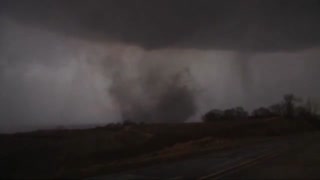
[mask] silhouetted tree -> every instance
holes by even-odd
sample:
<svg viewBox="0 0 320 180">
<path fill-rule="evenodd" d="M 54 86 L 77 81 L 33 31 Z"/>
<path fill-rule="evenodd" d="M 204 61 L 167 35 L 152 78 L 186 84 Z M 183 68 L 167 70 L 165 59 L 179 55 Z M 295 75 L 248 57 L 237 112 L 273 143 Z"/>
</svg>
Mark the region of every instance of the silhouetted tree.
<svg viewBox="0 0 320 180">
<path fill-rule="evenodd" d="M 248 118 L 249 114 L 247 111 L 245 111 L 243 107 L 237 107 L 236 109 L 235 107 L 236 114 L 236 118 L 244 119 Z"/>
<path fill-rule="evenodd" d="M 279 103 L 277 104 L 271 105 L 269 108 L 269 109 L 273 116 L 283 116 L 284 112 L 284 107 L 283 103 Z"/>
<path fill-rule="evenodd" d="M 243 119 L 244 119 L 248 118 L 248 112 L 247 112 L 241 107 L 238 107 L 234 108 L 225 110 L 223 115 L 223 119 L 228 120 Z"/>
<path fill-rule="evenodd" d="M 305 106 L 296 106 L 294 112 L 295 112 L 294 115 L 295 118 L 309 118 L 313 115 L 312 114 Z"/>
<path fill-rule="evenodd" d="M 137 125 L 137 123 L 129 119 L 127 119 L 123 121 L 123 126 L 130 126 Z"/>
<path fill-rule="evenodd" d="M 270 109 L 264 107 L 260 107 L 260 108 L 254 110 L 252 114 L 253 117 L 256 118 L 268 118 L 274 116 L 272 112 L 271 113 Z"/>
<path fill-rule="evenodd" d="M 210 111 L 203 116 L 202 119 L 205 122 L 211 122 L 221 120 L 232 120 L 247 119 L 249 115 L 248 114 L 242 107 L 235 107 L 237 108 L 233 108 L 222 111 L 224 110 L 220 110 L 216 109 Z"/>
<path fill-rule="evenodd" d="M 297 98 L 292 94 L 286 94 L 288 95 L 284 95 L 284 102 L 285 112 L 285 116 L 288 118 L 293 118 L 294 114 L 295 105 L 294 103 L 300 100 Z"/>
<path fill-rule="evenodd" d="M 307 112 L 308 110 L 310 114 L 314 115 L 318 114 L 319 108 L 319 104 L 314 101 L 313 101 L 309 99 L 308 99 L 305 106 L 306 106 Z"/>
<path fill-rule="evenodd" d="M 224 112 L 221 110 L 216 109 L 212 110 L 205 114 L 202 118 L 203 121 L 206 122 L 211 122 L 219 120 L 222 120 L 223 118 Z"/>
</svg>

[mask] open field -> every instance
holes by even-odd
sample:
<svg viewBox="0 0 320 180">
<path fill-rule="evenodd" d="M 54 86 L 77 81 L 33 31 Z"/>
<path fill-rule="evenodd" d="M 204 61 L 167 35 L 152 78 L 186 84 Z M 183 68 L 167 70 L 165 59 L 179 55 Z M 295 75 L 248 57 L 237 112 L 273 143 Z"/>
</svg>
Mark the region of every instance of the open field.
<svg viewBox="0 0 320 180">
<path fill-rule="evenodd" d="M 28 133 L 22 133 L 0 136 L 0 167 L 2 171 L 0 178 L 4 178 L 9 177 L 13 178 L 30 177 L 36 178 L 69 177 L 88 177 L 103 174 L 110 173 L 151 164 L 164 161 L 172 161 L 190 156 L 214 151 L 252 143 L 277 136 L 284 136 L 292 134 L 314 131 L 318 129 L 303 120 L 288 120 L 276 118 L 270 119 L 256 119 L 227 122 L 175 124 L 170 124 L 112 125 L 84 130 L 55 130 L 39 131 Z"/>
</svg>

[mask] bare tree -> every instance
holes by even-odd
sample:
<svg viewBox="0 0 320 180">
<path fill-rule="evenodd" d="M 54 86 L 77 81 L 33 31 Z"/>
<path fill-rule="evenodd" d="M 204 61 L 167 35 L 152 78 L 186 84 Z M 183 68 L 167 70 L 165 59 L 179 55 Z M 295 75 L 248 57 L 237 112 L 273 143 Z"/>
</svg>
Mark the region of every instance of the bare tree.
<svg viewBox="0 0 320 180">
<path fill-rule="evenodd" d="M 306 106 L 306 108 L 310 114 L 314 115 L 318 114 L 319 110 L 319 104 L 316 102 L 309 99 L 308 99 L 305 106 Z"/>
<path fill-rule="evenodd" d="M 271 105 L 269 108 L 269 109 L 273 116 L 279 116 L 277 117 L 283 116 L 284 112 L 284 107 L 283 103 L 279 103 L 277 104 Z"/>
<path fill-rule="evenodd" d="M 295 106 L 295 102 L 299 102 L 300 101 L 295 95 L 291 94 L 286 94 L 288 95 L 284 95 L 284 102 L 285 112 L 285 116 L 288 118 L 293 118 L 294 114 Z"/>
<path fill-rule="evenodd" d="M 269 118 L 273 116 L 273 114 L 270 109 L 264 107 L 260 107 L 260 108 L 254 110 L 252 114 L 253 117 L 256 118 Z"/>
</svg>

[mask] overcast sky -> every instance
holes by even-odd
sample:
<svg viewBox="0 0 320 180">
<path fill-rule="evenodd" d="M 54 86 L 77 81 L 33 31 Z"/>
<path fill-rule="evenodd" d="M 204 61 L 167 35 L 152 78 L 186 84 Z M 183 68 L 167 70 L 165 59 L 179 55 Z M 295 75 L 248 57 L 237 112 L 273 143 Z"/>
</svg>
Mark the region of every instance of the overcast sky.
<svg viewBox="0 0 320 180">
<path fill-rule="evenodd" d="M 249 109 L 278 102 L 284 93 L 293 93 L 300 97 L 319 99 L 320 85 L 317 78 L 320 74 L 320 46 L 319 1 L 220 1 L 161 1 L 151 0 L 67 1 L 34 0 L 26 1 L 5 1 L 0 1 L 0 80 L 1 84 L 0 95 L 0 132 L 10 132 L 52 127 L 63 125 L 99 124 L 122 121 L 125 116 L 154 121 L 159 117 L 170 120 L 175 118 L 179 121 L 195 121 L 200 119 L 201 114 L 213 108 L 226 108 L 241 106 Z M 188 80 L 170 85 L 171 80 L 187 70 Z M 170 112 L 162 106 L 170 106 Z M 173 98 L 179 103 L 171 103 Z"/>
</svg>

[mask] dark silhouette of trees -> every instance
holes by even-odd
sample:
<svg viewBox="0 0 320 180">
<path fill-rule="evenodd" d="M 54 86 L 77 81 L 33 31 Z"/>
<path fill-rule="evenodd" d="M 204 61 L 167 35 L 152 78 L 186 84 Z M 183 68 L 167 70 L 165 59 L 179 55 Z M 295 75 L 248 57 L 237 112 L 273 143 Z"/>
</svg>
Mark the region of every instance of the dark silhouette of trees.
<svg viewBox="0 0 320 180">
<path fill-rule="evenodd" d="M 277 104 L 272 105 L 267 109 L 269 109 L 273 116 L 277 116 L 278 117 L 283 116 L 284 112 L 284 107 L 283 103 L 279 103 Z"/>
<path fill-rule="evenodd" d="M 235 107 L 237 108 L 233 108 L 224 110 L 215 109 L 210 111 L 203 116 L 202 119 L 205 122 L 211 122 L 225 120 L 232 120 L 247 119 L 248 117 L 248 112 L 245 111 L 244 108 L 240 107 Z"/>
<path fill-rule="evenodd" d="M 284 101 L 285 113 L 285 117 L 289 118 L 293 118 L 294 117 L 295 103 L 296 102 L 300 101 L 299 100 L 295 95 L 291 94 L 288 94 L 284 95 Z"/>
<path fill-rule="evenodd" d="M 316 115 L 314 114 L 318 114 L 319 110 L 319 106 L 320 107 L 318 103 L 309 99 L 308 99 L 305 106 L 306 106 L 307 111 L 310 113 Z"/>
<path fill-rule="evenodd" d="M 317 115 L 318 111 L 320 107 L 316 102 L 309 100 L 306 101 L 306 103 L 301 103 L 304 102 L 293 94 L 288 94 L 283 96 L 282 102 L 272 105 L 268 107 L 261 107 L 254 110 L 251 114 L 250 118 L 255 118 L 259 119 L 264 118 L 278 117 L 282 117 L 290 119 L 310 119 L 314 120 L 319 119 L 319 115 Z M 224 110 L 214 109 L 205 114 L 201 119 L 205 122 L 209 122 L 225 120 L 235 120 L 248 119 L 249 117 L 248 112 L 241 107 L 232 108 Z M 316 122 L 320 125 L 320 120 Z"/>
<path fill-rule="evenodd" d="M 275 116 L 270 109 L 263 107 L 256 109 L 252 112 L 252 117 L 255 118 L 267 118 Z"/>
<path fill-rule="evenodd" d="M 310 118 L 312 114 L 305 106 L 297 106 L 296 108 L 295 106 L 294 114 L 294 118 Z"/>
<path fill-rule="evenodd" d="M 233 116 L 232 119 L 247 119 L 249 115 L 250 114 L 246 111 L 245 111 L 243 107 L 237 107 L 233 109 L 231 109 L 231 112 L 233 112 Z"/>
<path fill-rule="evenodd" d="M 214 109 L 210 111 L 203 116 L 202 119 L 205 122 L 209 122 L 213 121 L 222 120 L 223 118 L 224 112 L 222 110 Z"/>
</svg>

